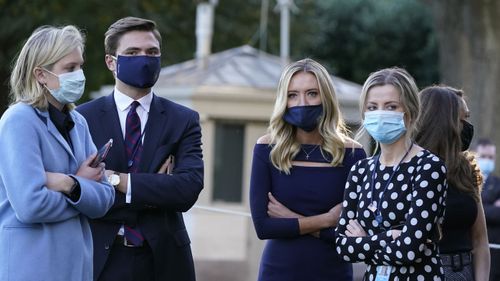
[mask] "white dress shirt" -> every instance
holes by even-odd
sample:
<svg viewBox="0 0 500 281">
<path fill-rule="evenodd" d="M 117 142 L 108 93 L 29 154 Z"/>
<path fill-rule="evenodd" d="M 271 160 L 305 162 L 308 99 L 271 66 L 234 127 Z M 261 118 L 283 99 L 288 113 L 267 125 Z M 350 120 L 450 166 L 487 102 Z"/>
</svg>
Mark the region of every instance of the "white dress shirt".
<svg viewBox="0 0 500 281">
<path fill-rule="evenodd" d="M 121 92 L 115 87 L 114 92 L 114 99 L 116 106 L 117 112 L 119 117 L 121 129 L 122 130 L 123 140 L 125 139 L 126 129 L 126 120 L 128 112 L 129 112 L 131 103 L 135 100 L 126 95 Z M 141 134 L 143 133 L 148 119 L 150 108 L 152 102 L 153 96 L 152 91 L 143 97 L 137 100 L 141 106 L 137 106 L 136 110 L 141 122 Z M 129 174 L 127 184 L 126 203 L 131 203 L 131 178 L 132 174 Z M 141 139 L 142 143 L 144 139 L 144 135 L 143 134 Z"/>
</svg>

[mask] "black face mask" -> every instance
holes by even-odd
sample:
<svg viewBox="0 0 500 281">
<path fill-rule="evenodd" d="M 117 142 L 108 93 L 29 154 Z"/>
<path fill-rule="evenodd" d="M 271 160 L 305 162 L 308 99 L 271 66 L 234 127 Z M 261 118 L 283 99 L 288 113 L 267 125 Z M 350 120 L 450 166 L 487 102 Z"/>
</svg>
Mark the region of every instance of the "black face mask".
<svg viewBox="0 0 500 281">
<path fill-rule="evenodd" d="M 462 151 L 464 151 L 468 149 L 472 140 L 474 133 L 474 126 L 468 122 L 464 120 L 461 120 L 463 126 L 462 127 L 461 133 Z"/>
</svg>

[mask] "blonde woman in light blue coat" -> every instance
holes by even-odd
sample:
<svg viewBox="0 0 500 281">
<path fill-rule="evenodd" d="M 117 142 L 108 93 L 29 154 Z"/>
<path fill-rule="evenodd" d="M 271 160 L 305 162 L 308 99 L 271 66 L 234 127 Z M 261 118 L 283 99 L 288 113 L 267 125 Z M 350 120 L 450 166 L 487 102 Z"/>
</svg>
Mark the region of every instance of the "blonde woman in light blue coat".
<svg viewBox="0 0 500 281">
<path fill-rule="evenodd" d="M 73 109 L 73 103 L 81 97 L 86 81 L 82 70 L 84 42 L 83 36 L 75 26 L 56 27 L 44 26 L 34 31 L 21 50 L 14 66 L 10 81 L 12 104 L 0 120 L 0 205 L 0 280 L 5 281 L 80 281 L 91 281 L 93 276 L 92 253 L 92 238 L 88 219 L 103 216 L 114 202 L 114 190 L 104 179 L 104 163 L 94 167 L 90 164 L 95 155 L 96 148 L 92 141 L 85 119 Z"/>
</svg>

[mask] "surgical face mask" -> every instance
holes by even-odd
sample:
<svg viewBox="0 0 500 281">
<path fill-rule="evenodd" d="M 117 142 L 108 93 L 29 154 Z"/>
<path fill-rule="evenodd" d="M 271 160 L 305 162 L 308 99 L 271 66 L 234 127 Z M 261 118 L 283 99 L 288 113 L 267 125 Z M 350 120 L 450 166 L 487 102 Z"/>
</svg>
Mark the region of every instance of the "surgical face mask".
<svg viewBox="0 0 500 281">
<path fill-rule="evenodd" d="M 494 160 L 486 158 L 477 158 L 477 162 L 479 166 L 481 171 L 485 176 L 489 176 L 489 174 L 491 174 L 495 168 L 495 164 Z"/>
<path fill-rule="evenodd" d="M 319 105 L 303 106 L 297 106 L 288 108 L 283 117 L 286 122 L 292 125 L 302 129 L 305 131 L 310 132 L 314 130 L 317 126 L 321 115 L 323 111 L 322 105 L 320 103 Z"/>
<path fill-rule="evenodd" d="M 463 126 L 461 132 L 462 151 L 464 151 L 468 149 L 472 140 L 474 133 L 474 126 L 470 123 L 464 120 L 461 120 Z"/>
<path fill-rule="evenodd" d="M 365 118 L 363 122 L 363 125 L 370 135 L 378 142 L 385 144 L 389 144 L 393 143 L 399 139 L 406 131 L 406 129 L 403 118 L 404 114 L 403 112 L 390 111 L 378 110 L 373 111 L 369 111 L 365 112 Z"/>
<path fill-rule="evenodd" d="M 45 85 L 44 85 L 53 97 L 60 103 L 64 105 L 69 103 L 73 103 L 79 100 L 83 94 L 86 80 L 82 69 L 71 72 L 60 74 L 58 75 L 46 69 L 43 69 L 53 75 L 58 77 L 60 87 L 57 89 L 50 89 Z"/>
<path fill-rule="evenodd" d="M 117 58 L 112 56 L 116 61 L 116 75 L 118 79 L 124 83 L 133 87 L 144 89 L 152 87 L 157 82 L 161 68 L 161 56 L 119 56 Z"/>
</svg>

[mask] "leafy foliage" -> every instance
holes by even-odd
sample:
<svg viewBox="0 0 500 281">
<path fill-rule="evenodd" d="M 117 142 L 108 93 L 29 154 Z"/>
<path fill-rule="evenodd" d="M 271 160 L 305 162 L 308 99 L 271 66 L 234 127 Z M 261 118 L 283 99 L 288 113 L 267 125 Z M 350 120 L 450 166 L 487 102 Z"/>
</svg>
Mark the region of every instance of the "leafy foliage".
<svg viewBox="0 0 500 281">
<path fill-rule="evenodd" d="M 404 67 L 414 76 L 420 86 L 426 86 L 438 81 L 438 70 L 437 48 L 432 25 L 432 16 L 428 8 L 416 0 L 318 0 L 316 8 L 318 16 L 314 18 L 315 32 L 314 40 L 307 51 L 329 66 L 333 73 L 362 84 L 367 76 L 372 72 L 382 68 L 396 66 Z"/>
<path fill-rule="evenodd" d="M 290 45 L 292 59 L 300 59 L 307 56 L 318 59 L 329 66 L 333 73 L 347 79 L 362 83 L 369 73 L 379 68 L 396 65 L 406 67 L 423 86 L 437 80 L 437 53 L 429 14 L 425 7 L 414 0 L 294 0 L 299 12 L 291 14 Z M 86 80 L 86 95 L 104 85 L 113 83 L 112 76 L 105 66 L 103 42 L 105 32 L 109 25 L 121 17 L 130 16 L 144 17 L 156 21 L 163 38 L 162 45 L 162 65 L 169 65 L 194 58 L 196 48 L 195 31 L 196 5 L 202 0 L 167 0 L 163 1 L 145 0 L 106 0 L 64 1 L 0 0 L 0 71 L 0 112 L 7 107 L 8 80 L 12 63 L 23 44 L 34 29 L 41 25 L 55 25 L 74 24 L 86 33 L 85 69 Z M 261 0 L 236 1 L 232 0 L 220 0 L 215 10 L 214 34 L 212 51 L 217 52 L 246 44 L 258 46 Z M 279 55 L 280 15 L 275 0 L 269 0 L 266 52 Z"/>
<path fill-rule="evenodd" d="M 160 1 L 146 0 L 103 1 L 91 0 L 70 2 L 61 0 L 41 1 L 19 0 L 12 1 L 0 0 L 0 23 L 3 27 L 0 31 L 0 40 L 3 44 L 0 47 L 0 88 L 4 94 L 0 98 L 2 112 L 6 107 L 7 103 L 8 81 L 12 64 L 22 46 L 33 30 L 42 25 L 59 25 L 74 24 L 84 31 L 86 36 L 85 64 L 84 69 L 87 80 L 86 87 L 86 94 L 98 89 L 101 85 L 113 83 L 113 78 L 105 66 L 104 61 L 104 34 L 110 24 L 122 17 L 131 15 L 151 19 L 156 21 L 162 34 L 162 65 L 170 64 L 191 58 L 194 51 L 194 34 L 196 2 L 179 0 Z"/>
</svg>

